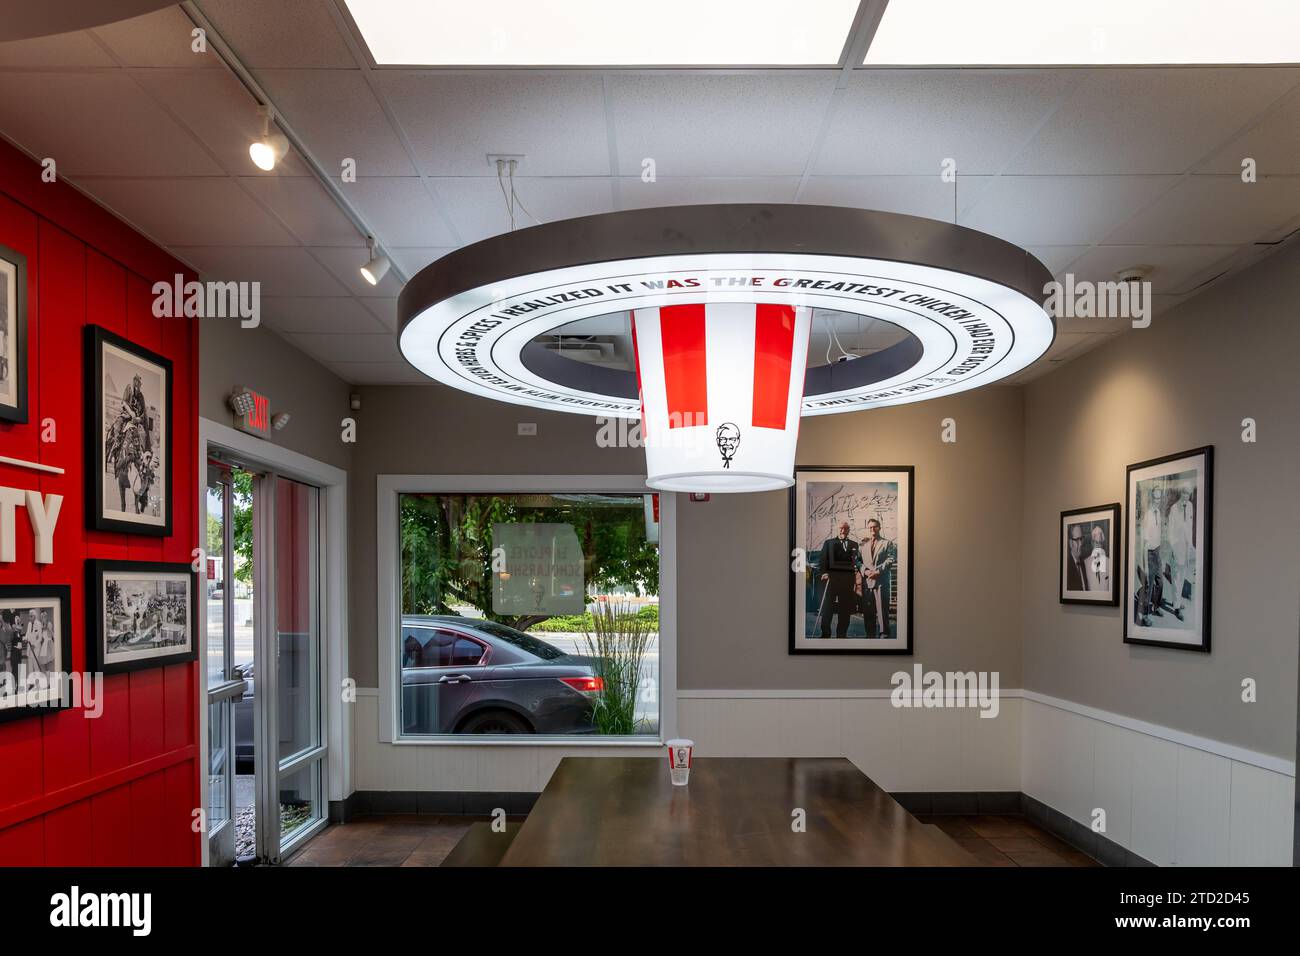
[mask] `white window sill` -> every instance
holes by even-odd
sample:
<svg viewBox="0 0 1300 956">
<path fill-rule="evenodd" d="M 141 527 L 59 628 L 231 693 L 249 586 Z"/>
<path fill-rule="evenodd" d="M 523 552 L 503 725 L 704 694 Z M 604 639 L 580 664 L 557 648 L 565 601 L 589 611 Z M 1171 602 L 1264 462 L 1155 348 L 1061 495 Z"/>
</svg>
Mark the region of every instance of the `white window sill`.
<svg viewBox="0 0 1300 956">
<path fill-rule="evenodd" d="M 443 735 L 439 736 L 405 736 L 395 738 L 391 743 L 396 746 L 546 747 L 583 748 L 627 748 L 642 749 L 659 748 L 665 745 L 661 737 L 639 737 L 635 738 L 599 737 L 534 736 L 528 735 L 509 736 Z"/>
</svg>

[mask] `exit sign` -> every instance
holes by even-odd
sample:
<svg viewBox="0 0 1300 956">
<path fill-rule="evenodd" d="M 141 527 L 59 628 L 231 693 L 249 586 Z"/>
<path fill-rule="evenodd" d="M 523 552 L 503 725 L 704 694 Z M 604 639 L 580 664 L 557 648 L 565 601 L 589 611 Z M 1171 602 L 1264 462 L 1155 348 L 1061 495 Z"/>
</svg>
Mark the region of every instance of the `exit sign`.
<svg viewBox="0 0 1300 956">
<path fill-rule="evenodd" d="M 269 397 L 250 389 L 246 389 L 253 399 L 253 406 L 247 413 L 241 416 L 236 416 L 236 426 L 244 431 L 262 438 L 270 438 L 272 429 Z"/>
</svg>

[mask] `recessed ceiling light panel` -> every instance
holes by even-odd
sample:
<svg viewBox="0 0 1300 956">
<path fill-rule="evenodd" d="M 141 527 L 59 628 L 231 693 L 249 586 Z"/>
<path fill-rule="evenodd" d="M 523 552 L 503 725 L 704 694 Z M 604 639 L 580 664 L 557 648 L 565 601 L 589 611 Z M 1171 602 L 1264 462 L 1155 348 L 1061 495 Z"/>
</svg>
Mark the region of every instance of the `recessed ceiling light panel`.
<svg viewBox="0 0 1300 956">
<path fill-rule="evenodd" d="M 832 65 L 840 61 L 858 5 L 858 0 L 805 0 L 797 5 L 781 0 L 659 0 L 646 4 L 600 0 L 565 0 L 559 3 L 540 3 L 535 0 L 495 0 L 485 3 L 468 3 L 463 0 L 347 0 L 348 10 L 377 64 L 420 66 L 766 66 Z"/>
<path fill-rule="evenodd" d="M 864 60 L 866 66 L 975 66 L 1291 64 L 1300 62 L 1300 4 L 1293 0 L 1095 0 L 1067 3 L 1059 0 L 890 0 Z"/>
</svg>

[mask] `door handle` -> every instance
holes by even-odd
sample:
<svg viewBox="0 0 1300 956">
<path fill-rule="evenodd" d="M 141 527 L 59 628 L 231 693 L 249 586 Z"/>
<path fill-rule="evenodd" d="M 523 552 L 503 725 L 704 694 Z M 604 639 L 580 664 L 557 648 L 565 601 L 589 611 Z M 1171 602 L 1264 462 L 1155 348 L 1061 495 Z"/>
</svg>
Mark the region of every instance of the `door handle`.
<svg viewBox="0 0 1300 956">
<path fill-rule="evenodd" d="M 471 681 L 471 678 L 467 675 L 462 674 L 460 675 L 445 675 L 438 680 L 438 683 L 443 684 L 467 682 Z"/>
</svg>

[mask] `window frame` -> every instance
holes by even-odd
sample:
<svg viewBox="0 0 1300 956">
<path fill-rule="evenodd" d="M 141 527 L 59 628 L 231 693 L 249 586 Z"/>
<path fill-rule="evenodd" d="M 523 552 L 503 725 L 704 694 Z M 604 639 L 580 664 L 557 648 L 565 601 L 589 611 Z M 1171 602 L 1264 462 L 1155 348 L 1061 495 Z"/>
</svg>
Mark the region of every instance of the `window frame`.
<svg viewBox="0 0 1300 956">
<path fill-rule="evenodd" d="M 676 494 L 653 491 L 641 475 L 456 475 L 380 474 L 377 478 L 377 633 L 379 664 L 379 741 L 403 746 L 548 747 L 659 747 L 677 735 L 676 615 Z M 632 737 L 589 735 L 528 735 L 527 740 L 509 736 L 457 735 L 406 735 L 401 732 L 399 681 L 401 662 L 392 635 L 401 629 L 400 577 L 399 498 L 402 494 L 518 495 L 531 493 L 658 494 L 660 518 L 659 659 L 659 729 L 657 734 Z"/>
</svg>

